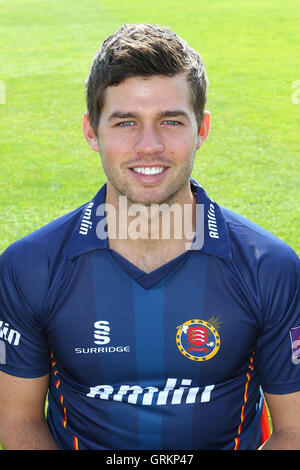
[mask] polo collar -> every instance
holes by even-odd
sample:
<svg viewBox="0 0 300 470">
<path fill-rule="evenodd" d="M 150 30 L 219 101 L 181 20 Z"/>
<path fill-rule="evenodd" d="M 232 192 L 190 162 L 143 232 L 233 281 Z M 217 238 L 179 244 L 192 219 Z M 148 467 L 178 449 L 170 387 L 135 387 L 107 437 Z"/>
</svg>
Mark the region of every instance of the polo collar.
<svg viewBox="0 0 300 470">
<path fill-rule="evenodd" d="M 215 202 L 210 199 L 205 191 L 202 187 L 195 179 L 191 178 L 191 187 L 197 198 L 197 215 L 196 234 L 190 251 L 204 252 L 229 261 L 232 259 L 231 243 L 225 218 L 221 207 Z M 109 249 L 107 236 L 105 230 L 106 225 L 105 212 L 106 186 L 105 183 L 92 200 L 83 206 L 78 222 L 70 240 L 68 258 L 72 259 L 84 253 L 95 250 L 104 249 Z"/>
</svg>

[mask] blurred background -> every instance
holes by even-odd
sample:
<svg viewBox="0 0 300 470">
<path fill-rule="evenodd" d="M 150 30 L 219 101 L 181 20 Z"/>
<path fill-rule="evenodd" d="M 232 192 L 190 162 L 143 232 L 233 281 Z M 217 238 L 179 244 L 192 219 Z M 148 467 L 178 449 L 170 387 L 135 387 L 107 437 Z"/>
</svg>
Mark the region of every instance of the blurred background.
<svg viewBox="0 0 300 470">
<path fill-rule="evenodd" d="M 138 0 L 81 0 L 77 2 L 69 0 L 0 0 L 0 230 L 0 253 L 11 243 L 39 227 L 89 201 L 105 181 L 99 155 L 88 147 L 82 135 L 82 116 L 86 110 L 84 85 L 95 53 L 104 39 L 122 24 L 144 22 L 162 24 L 170 27 L 200 53 L 206 65 L 209 82 L 207 108 L 212 114 L 212 128 L 208 139 L 198 152 L 193 175 L 204 187 L 212 199 L 264 227 L 289 244 L 300 255 L 299 217 L 300 213 L 300 27 L 300 0 L 212 0 L 208 1 L 196 0 Z"/>
</svg>

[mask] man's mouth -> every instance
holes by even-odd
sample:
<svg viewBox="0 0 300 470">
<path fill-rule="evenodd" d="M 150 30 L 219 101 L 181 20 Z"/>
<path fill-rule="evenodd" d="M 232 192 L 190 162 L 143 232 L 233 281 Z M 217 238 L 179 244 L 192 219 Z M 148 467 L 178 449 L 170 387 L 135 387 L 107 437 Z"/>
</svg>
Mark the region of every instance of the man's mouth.
<svg viewBox="0 0 300 470">
<path fill-rule="evenodd" d="M 164 171 L 165 169 L 165 167 L 136 167 L 131 169 L 133 170 L 133 171 L 140 174 L 147 175 L 155 175 L 160 173 Z"/>
<path fill-rule="evenodd" d="M 147 165 L 143 166 L 143 165 L 131 167 L 129 168 L 134 177 L 138 181 L 142 184 L 151 185 L 160 183 L 164 177 L 169 167 L 167 166 L 158 165 L 152 164 L 154 165 Z"/>
</svg>

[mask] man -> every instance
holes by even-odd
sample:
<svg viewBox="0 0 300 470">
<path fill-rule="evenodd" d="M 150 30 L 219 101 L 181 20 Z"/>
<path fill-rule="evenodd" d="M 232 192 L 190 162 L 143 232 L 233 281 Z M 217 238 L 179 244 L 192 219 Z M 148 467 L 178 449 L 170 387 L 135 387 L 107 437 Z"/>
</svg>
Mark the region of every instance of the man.
<svg viewBox="0 0 300 470">
<path fill-rule="evenodd" d="M 84 136 L 92 149 L 100 153 L 107 183 L 90 202 L 13 244 L 1 255 L 0 310 L 1 369 L 0 376 L 0 439 L 5 449 L 255 449 L 300 449 L 300 373 L 298 344 L 300 336 L 299 281 L 299 259 L 292 249 L 269 233 L 212 201 L 191 175 L 195 154 L 209 134 L 210 114 L 205 110 L 207 77 L 201 57 L 168 28 L 151 25 L 124 25 L 104 42 L 96 55 L 86 84 L 88 110 L 83 119 Z M 269 439 L 268 419 L 262 390 L 272 417 L 273 433 Z M 44 402 L 49 389 L 47 422 L 44 418 Z"/>
</svg>

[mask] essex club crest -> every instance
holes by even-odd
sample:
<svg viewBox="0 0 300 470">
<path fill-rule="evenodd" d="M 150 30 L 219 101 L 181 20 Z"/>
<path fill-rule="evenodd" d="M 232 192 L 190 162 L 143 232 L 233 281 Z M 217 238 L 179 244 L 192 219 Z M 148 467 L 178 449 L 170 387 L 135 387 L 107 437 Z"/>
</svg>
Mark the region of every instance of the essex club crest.
<svg viewBox="0 0 300 470">
<path fill-rule="evenodd" d="M 213 316 L 207 321 L 196 319 L 190 320 L 177 327 L 176 342 L 179 351 L 187 358 L 194 361 L 207 361 L 216 355 L 220 348 L 220 336 L 218 330 L 221 324 L 218 317 Z"/>
</svg>

